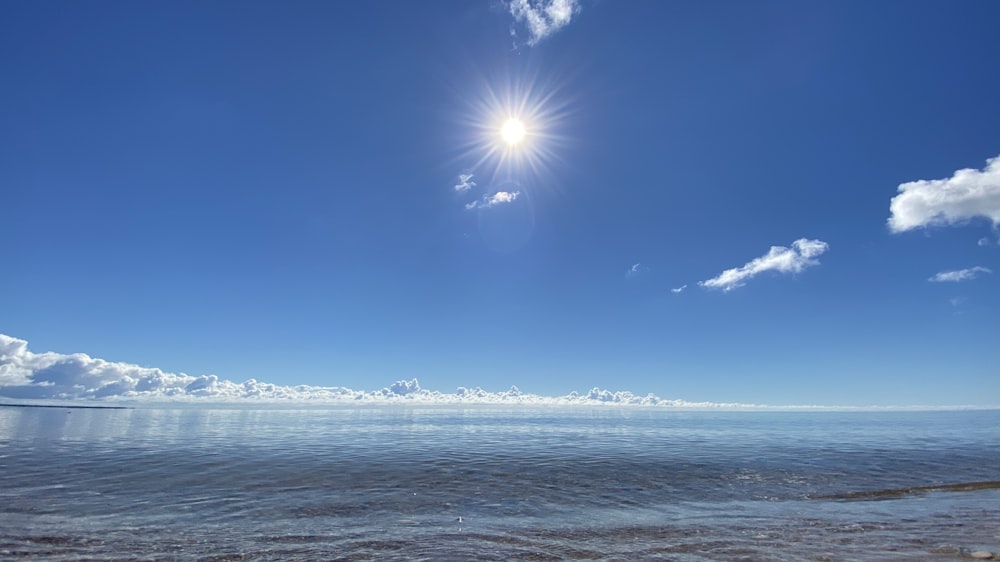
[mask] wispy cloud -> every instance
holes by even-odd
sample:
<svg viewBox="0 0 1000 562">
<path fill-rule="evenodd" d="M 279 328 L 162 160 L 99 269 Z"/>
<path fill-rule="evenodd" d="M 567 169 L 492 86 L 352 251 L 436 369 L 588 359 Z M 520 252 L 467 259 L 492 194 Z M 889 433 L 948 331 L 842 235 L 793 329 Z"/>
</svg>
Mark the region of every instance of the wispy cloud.
<svg viewBox="0 0 1000 562">
<path fill-rule="evenodd" d="M 1000 156 L 988 160 L 984 170 L 964 169 L 956 171 L 951 178 L 932 180 L 921 180 L 904 183 L 898 186 L 899 194 L 892 198 L 890 205 L 891 217 L 887 220 L 891 232 L 901 232 L 921 227 L 958 224 L 976 217 L 984 217 L 991 221 L 994 227 L 1000 227 Z"/>
<path fill-rule="evenodd" d="M 672 288 L 671 291 L 673 293 L 678 294 L 682 292 L 686 289 L 688 285 L 686 284 L 676 288 Z"/>
<path fill-rule="evenodd" d="M 646 270 L 647 268 L 643 266 L 639 263 L 636 263 L 630 267 L 626 272 L 626 278 L 633 278 L 638 276 Z"/>
<path fill-rule="evenodd" d="M 507 6 L 516 23 L 522 25 L 528 30 L 527 45 L 534 46 L 547 37 L 569 24 L 572 18 L 580 9 L 577 0 L 511 0 Z M 512 36 L 517 34 L 512 27 Z"/>
<path fill-rule="evenodd" d="M 500 191 L 490 196 L 483 196 L 482 199 L 466 204 L 465 208 L 469 210 L 488 208 L 503 204 L 510 203 L 516 200 L 520 194 L 519 190 L 515 192 Z"/>
<path fill-rule="evenodd" d="M 454 190 L 459 192 L 463 192 L 468 190 L 477 185 L 473 180 L 474 174 L 460 174 L 458 177 L 458 183 L 454 185 Z"/>
<path fill-rule="evenodd" d="M 815 258 L 828 250 L 828 244 L 819 240 L 811 240 L 802 238 L 793 242 L 791 248 L 780 246 L 772 246 L 768 253 L 749 262 L 741 267 L 725 270 L 717 277 L 704 281 L 698 282 L 700 286 L 716 289 L 721 289 L 726 292 L 744 285 L 746 281 L 761 273 L 768 271 L 775 271 L 783 273 L 798 273 L 807 267 L 819 265 L 819 261 Z"/>
<path fill-rule="evenodd" d="M 983 273 L 988 274 L 992 273 L 991 269 L 981 266 L 973 266 L 975 267 L 958 270 L 940 272 L 929 278 L 928 281 L 933 282 L 960 282 L 975 279 L 978 275 Z"/>
</svg>

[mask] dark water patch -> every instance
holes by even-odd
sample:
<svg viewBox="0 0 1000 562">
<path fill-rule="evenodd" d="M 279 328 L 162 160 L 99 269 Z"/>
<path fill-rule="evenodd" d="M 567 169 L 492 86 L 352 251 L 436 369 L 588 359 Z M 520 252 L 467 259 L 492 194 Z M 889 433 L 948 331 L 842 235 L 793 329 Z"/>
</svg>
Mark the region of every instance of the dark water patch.
<svg viewBox="0 0 1000 562">
<path fill-rule="evenodd" d="M 263 536 L 256 539 L 260 542 L 265 543 L 291 543 L 296 544 L 321 543 L 331 541 L 334 537 L 327 535 L 281 535 L 279 536 Z"/>
<path fill-rule="evenodd" d="M 828 500 L 868 501 L 887 500 L 908 496 L 937 492 L 964 492 L 1000 489 L 1000 481 L 984 481 L 976 482 L 936 485 L 917 486 L 900 488 L 849 492 L 838 494 L 816 496 L 815 499 Z"/>
<path fill-rule="evenodd" d="M 245 553 L 233 553 L 229 554 L 217 554 L 203 557 L 199 559 L 202 562 L 224 562 L 250 560 L 253 559 L 253 556 Z"/>
</svg>

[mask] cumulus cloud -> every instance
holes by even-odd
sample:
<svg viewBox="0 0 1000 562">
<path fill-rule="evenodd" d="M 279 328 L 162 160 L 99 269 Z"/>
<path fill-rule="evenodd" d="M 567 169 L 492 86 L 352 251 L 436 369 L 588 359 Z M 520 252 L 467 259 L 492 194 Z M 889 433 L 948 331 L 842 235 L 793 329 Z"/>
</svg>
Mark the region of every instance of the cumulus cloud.
<svg viewBox="0 0 1000 562">
<path fill-rule="evenodd" d="M 966 169 L 958 170 L 949 179 L 921 180 L 904 183 L 898 186 L 898 193 L 890 202 L 890 216 L 888 226 L 892 232 L 897 233 L 921 227 L 958 224 L 980 216 L 991 221 L 994 227 L 1000 227 L 1000 156 L 988 160 L 984 170 Z"/>
<path fill-rule="evenodd" d="M 975 267 L 958 270 L 940 272 L 929 278 L 928 281 L 933 282 L 960 282 L 975 279 L 979 274 L 984 273 L 989 274 L 993 272 L 989 269 L 981 266 L 973 266 Z"/>
<path fill-rule="evenodd" d="M 183 393 L 188 385 L 198 380 L 194 377 L 166 373 L 158 369 L 96 359 L 83 354 L 34 353 L 28 350 L 26 341 L 0 334 L 0 395 L 22 398 L 66 398 L 89 397 L 97 398 L 134 392 L 153 391 L 168 395 Z"/>
<path fill-rule="evenodd" d="M 687 284 L 685 284 L 680 287 L 673 288 L 672 287 L 671 292 L 677 294 L 682 292 L 687 288 Z"/>
<path fill-rule="evenodd" d="M 561 396 L 543 396 L 524 392 L 514 386 L 505 391 L 493 392 L 478 388 L 460 387 L 451 394 L 422 388 L 417 379 L 401 380 L 379 390 L 363 391 L 341 387 L 287 386 L 261 382 L 251 379 L 241 383 L 222 379 L 215 375 L 194 376 L 170 373 L 157 369 L 94 358 L 84 354 L 36 353 L 30 351 L 25 340 L 0 334 L 0 397 L 28 400 L 83 400 L 95 402 L 192 402 L 196 403 L 235 402 L 366 404 L 514 404 L 537 405 L 620 405 L 710 408 L 759 406 L 728 403 L 694 402 L 662 399 L 652 394 L 638 395 L 628 391 L 614 391 L 596 388 L 582 394 L 575 392 Z"/>
<path fill-rule="evenodd" d="M 398 382 L 382 390 L 363 392 L 340 387 L 286 386 L 260 382 L 253 379 L 240 383 L 222 379 L 215 375 L 192 376 L 165 372 L 159 369 L 93 358 L 85 354 L 36 353 L 29 351 L 27 341 L 0 334 L 0 396 L 23 399 L 89 399 L 180 400 L 201 399 L 226 400 L 257 399 L 273 401 L 293 400 L 338 401 L 406 396 L 422 392 L 416 380 Z"/>
<path fill-rule="evenodd" d="M 490 196 L 483 196 L 483 198 L 465 205 L 467 210 L 488 208 L 503 204 L 510 203 L 516 200 L 521 193 L 518 191 L 514 192 L 500 191 Z"/>
<path fill-rule="evenodd" d="M 572 18 L 580 9 L 577 0 L 511 0 L 507 6 L 516 23 L 524 26 L 528 32 L 527 45 L 533 46 L 562 28 L 569 24 Z M 512 28 L 512 36 L 517 34 Z"/>
<path fill-rule="evenodd" d="M 991 245 L 992 243 L 989 238 L 983 237 L 978 240 L 977 243 L 978 246 L 983 247 Z"/>
<path fill-rule="evenodd" d="M 761 273 L 768 271 L 775 271 L 783 273 L 798 273 L 807 267 L 819 265 L 819 261 L 815 258 L 828 250 L 828 244 L 822 241 L 802 238 L 793 242 L 791 248 L 780 246 L 772 246 L 766 255 L 756 258 L 741 267 L 725 270 L 717 277 L 699 282 L 700 286 L 716 289 L 721 289 L 726 292 L 744 285 L 746 281 Z"/>
<path fill-rule="evenodd" d="M 454 185 L 454 190 L 459 192 L 463 192 L 468 190 L 477 185 L 473 180 L 474 174 L 460 174 L 458 177 L 458 183 Z"/>
</svg>

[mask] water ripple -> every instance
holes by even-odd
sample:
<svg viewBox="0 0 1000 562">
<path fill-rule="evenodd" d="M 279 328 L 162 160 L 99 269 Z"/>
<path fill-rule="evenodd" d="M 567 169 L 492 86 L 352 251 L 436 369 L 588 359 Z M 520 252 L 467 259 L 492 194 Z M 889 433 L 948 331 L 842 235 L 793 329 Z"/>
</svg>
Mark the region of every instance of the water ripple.
<svg viewBox="0 0 1000 562">
<path fill-rule="evenodd" d="M 327 411 L 82 411 L 68 425 L 61 411 L 1 413 L 0 427 L 15 428 L 0 438 L 0 557 L 127 559 L 137 552 L 150 559 L 284 560 L 343 559 L 620 559 L 624 558 L 715 559 L 841 559 L 920 558 L 965 547 L 996 548 L 1000 515 L 993 507 L 999 499 L 1000 414 L 992 412 L 910 414 L 706 414 L 594 410 L 364 409 Z"/>
</svg>

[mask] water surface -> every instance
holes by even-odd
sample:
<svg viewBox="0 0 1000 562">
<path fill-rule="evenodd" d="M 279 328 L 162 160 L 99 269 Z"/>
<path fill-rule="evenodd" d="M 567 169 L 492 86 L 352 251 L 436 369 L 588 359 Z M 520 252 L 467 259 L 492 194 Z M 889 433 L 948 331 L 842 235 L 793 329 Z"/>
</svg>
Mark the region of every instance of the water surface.
<svg viewBox="0 0 1000 562">
<path fill-rule="evenodd" d="M 1000 412 L 719 412 L 617 407 L 381 407 L 316 409 L 173 409 L 91 410 L 0 408 L 0 555 L 65 560 L 85 558 L 181 560 L 476 559 L 865 560 L 954 559 L 966 549 L 1000 551 Z"/>
</svg>

